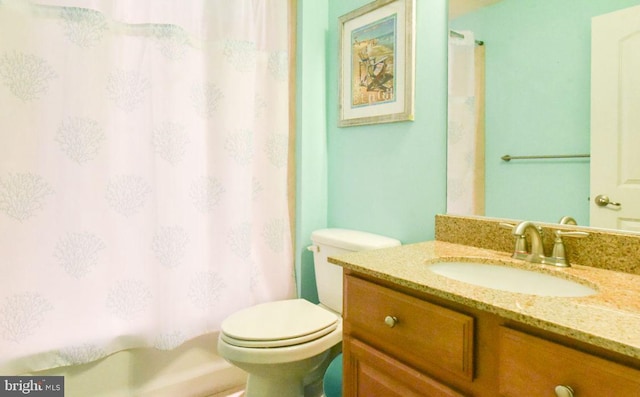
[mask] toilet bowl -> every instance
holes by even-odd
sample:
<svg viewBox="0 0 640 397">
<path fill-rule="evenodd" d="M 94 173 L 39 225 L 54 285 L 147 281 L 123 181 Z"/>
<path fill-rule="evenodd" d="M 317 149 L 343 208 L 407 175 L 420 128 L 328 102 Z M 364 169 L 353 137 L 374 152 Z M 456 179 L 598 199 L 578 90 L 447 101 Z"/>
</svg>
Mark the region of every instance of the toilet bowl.
<svg viewBox="0 0 640 397">
<path fill-rule="evenodd" d="M 315 304 L 303 299 L 292 299 L 264 303 L 241 310 L 229 316 L 222 322 L 220 335 L 218 339 L 218 354 L 234 365 L 248 373 L 245 397 L 297 397 L 322 396 L 322 380 L 325 370 L 341 350 L 342 332 L 342 268 L 328 262 L 326 257 L 346 252 L 397 246 L 400 242 L 394 239 L 368 233 L 342 229 L 323 229 L 312 233 L 313 246 L 309 247 L 314 253 L 314 264 L 320 304 Z"/>
<path fill-rule="evenodd" d="M 322 374 L 317 374 L 317 380 L 308 376 L 319 368 L 326 366 L 339 350 L 332 349 L 340 344 L 342 337 L 342 320 L 338 314 L 302 299 L 293 299 L 262 304 L 245 309 L 230 316 L 222 324 L 223 329 L 218 342 L 218 351 L 220 355 L 249 374 L 245 392 L 246 397 L 298 397 L 303 396 L 305 386 L 321 380 Z"/>
</svg>

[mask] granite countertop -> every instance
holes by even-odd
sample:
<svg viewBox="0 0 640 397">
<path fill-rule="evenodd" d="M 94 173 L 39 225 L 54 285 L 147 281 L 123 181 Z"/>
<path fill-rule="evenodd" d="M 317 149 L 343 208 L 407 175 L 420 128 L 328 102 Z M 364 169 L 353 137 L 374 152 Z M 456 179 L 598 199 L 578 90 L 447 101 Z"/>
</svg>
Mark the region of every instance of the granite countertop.
<svg viewBox="0 0 640 397">
<path fill-rule="evenodd" d="M 496 314 L 507 319 L 513 320 L 562 335 L 632 357 L 640 359 L 640 276 L 626 273 L 575 264 L 568 268 L 535 264 L 513 259 L 508 253 L 438 241 L 425 242 L 371 251 L 354 252 L 329 258 L 330 262 L 352 270 L 373 276 L 475 308 Z M 458 260 L 485 263 L 501 264 L 545 272 L 581 283 L 598 290 L 598 294 L 582 297 L 547 297 L 508 292 L 472 285 L 444 277 L 431 272 L 426 265 L 437 262 Z"/>
</svg>

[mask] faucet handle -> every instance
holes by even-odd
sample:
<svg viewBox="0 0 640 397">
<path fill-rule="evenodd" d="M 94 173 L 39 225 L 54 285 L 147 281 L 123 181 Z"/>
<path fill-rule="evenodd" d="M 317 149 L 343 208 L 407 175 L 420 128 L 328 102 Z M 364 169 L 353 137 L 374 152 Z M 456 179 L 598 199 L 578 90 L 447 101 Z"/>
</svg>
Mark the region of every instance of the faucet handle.
<svg viewBox="0 0 640 397">
<path fill-rule="evenodd" d="M 589 233 L 578 231 L 565 231 L 555 230 L 555 236 L 554 245 L 551 257 L 549 259 L 550 264 L 562 267 L 568 267 L 570 266 L 566 259 L 566 255 L 565 248 L 562 238 L 564 236 L 568 237 L 583 238 L 589 236 Z"/>
<path fill-rule="evenodd" d="M 512 257 L 516 259 L 521 259 L 525 260 L 529 257 L 530 253 L 527 247 L 527 243 L 526 238 L 524 234 L 520 235 L 517 235 L 515 241 L 514 252 Z M 499 223 L 500 228 L 508 229 L 513 231 L 517 225 L 504 222 Z"/>
<path fill-rule="evenodd" d="M 589 233 L 580 231 L 565 231 L 557 230 L 554 232 L 557 237 L 565 237 L 563 236 L 570 237 L 582 238 L 590 236 L 589 235 Z"/>
<path fill-rule="evenodd" d="M 516 242 L 515 240 L 514 252 L 512 256 L 513 258 L 526 260 L 529 257 L 530 253 L 529 249 L 527 247 L 527 243 L 526 236 L 523 234 L 516 236 Z"/>
</svg>

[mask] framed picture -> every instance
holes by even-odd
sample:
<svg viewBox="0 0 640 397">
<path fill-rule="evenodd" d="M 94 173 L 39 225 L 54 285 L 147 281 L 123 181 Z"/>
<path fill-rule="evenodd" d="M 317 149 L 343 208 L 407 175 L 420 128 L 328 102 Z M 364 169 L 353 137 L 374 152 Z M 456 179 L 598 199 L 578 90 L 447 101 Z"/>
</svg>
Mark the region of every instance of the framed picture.
<svg viewBox="0 0 640 397">
<path fill-rule="evenodd" d="M 339 118 L 338 123 L 339 127 L 413 120 L 414 114 L 414 16 L 415 0 L 377 0 L 339 18 L 340 30 L 340 39 L 339 60 L 340 66 L 339 89 Z"/>
</svg>

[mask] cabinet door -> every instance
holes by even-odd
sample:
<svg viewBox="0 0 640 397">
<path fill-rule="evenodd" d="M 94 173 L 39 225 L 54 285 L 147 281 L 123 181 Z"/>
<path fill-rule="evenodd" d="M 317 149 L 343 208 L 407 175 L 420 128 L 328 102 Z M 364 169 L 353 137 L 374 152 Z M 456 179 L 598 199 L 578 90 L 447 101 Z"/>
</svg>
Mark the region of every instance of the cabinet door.
<svg viewBox="0 0 640 397">
<path fill-rule="evenodd" d="M 444 371 L 465 381 L 472 381 L 474 372 L 474 319 L 469 316 L 355 277 L 347 276 L 345 280 L 345 304 L 343 314 L 345 321 L 345 332 L 414 367 L 426 372 L 442 374 Z"/>
<path fill-rule="evenodd" d="M 343 342 L 345 379 L 344 386 L 344 397 L 418 397 L 422 396 L 437 397 L 465 397 L 435 380 L 355 339 L 347 337 Z"/>
<path fill-rule="evenodd" d="M 504 327 L 500 331 L 499 380 L 500 396 L 506 397 L 539 396 L 553 396 L 555 387 L 560 385 L 571 386 L 576 397 L 623 397 L 640 396 L 640 371 L 564 346 Z"/>
</svg>

